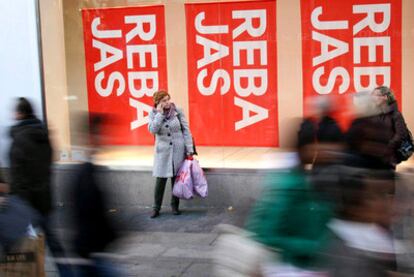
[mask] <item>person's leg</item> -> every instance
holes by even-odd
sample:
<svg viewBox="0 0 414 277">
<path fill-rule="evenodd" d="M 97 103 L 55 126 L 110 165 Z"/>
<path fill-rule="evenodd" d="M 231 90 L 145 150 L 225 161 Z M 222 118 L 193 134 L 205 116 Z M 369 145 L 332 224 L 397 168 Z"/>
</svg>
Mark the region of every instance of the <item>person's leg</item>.
<svg viewBox="0 0 414 277">
<path fill-rule="evenodd" d="M 154 204 L 153 209 L 154 211 L 151 217 L 157 217 L 159 214 L 160 209 L 161 211 L 162 200 L 163 202 L 163 197 L 167 180 L 167 178 L 161 178 L 157 177 L 156 180 L 154 195 Z"/>
<path fill-rule="evenodd" d="M 93 258 L 95 262 L 96 276 L 103 277 L 120 277 L 124 276 L 124 275 L 121 269 L 117 267 L 114 263 L 107 259 L 99 257 L 100 258 L 96 257 L 97 258 Z"/>
<path fill-rule="evenodd" d="M 77 265 L 75 268 L 75 277 L 94 277 L 98 276 L 96 271 L 96 267 L 93 263 L 93 265 Z"/>
<path fill-rule="evenodd" d="M 55 260 L 56 267 L 58 268 L 59 274 L 62 277 L 68 277 L 75 276 L 74 271 L 71 265 L 66 262 L 67 255 L 51 226 L 51 217 L 52 216 L 48 215 L 43 217 L 43 218 L 40 222 L 40 226 L 45 234 L 45 238 L 46 244 L 49 248 Z"/>
<path fill-rule="evenodd" d="M 52 230 L 51 223 L 50 215 L 44 217 L 41 223 L 41 227 L 45 233 L 45 237 L 46 243 L 50 249 L 54 257 L 63 257 L 65 256 L 65 252 L 60 242 L 57 238 L 55 232 Z"/>
<path fill-rule="evenodd" d="M 172 210 L 174 215 L 178 215 L 182 213 L 179 210 L 179 198 L 172 194 L 171 199 L 171 204 Z M 172 177 L 171 180 L 171 188 L 173 191 L 175 181 L 175 177 Z"/>
</svg>

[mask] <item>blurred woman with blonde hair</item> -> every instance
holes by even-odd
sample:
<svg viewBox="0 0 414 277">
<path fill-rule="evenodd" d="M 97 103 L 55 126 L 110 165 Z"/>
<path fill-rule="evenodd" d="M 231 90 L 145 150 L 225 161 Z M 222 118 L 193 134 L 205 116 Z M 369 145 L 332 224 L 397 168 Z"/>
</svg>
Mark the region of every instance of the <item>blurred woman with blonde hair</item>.
<svg viewBox="0 0 414 277">
<path fill-rule="evenodd" d="M 398 154 L 398 149 L 401 145 L 404 139 L 405 139 L 409 136 L 409 132 L 406 125 L 405 121 L 401 113 L 398 108 L 397 102 L 393 92 L 389 87 L 383 86 L 379 86 L 373 90 L 372 94 L 375 105 L 377 109 L 377 115 L 373 117 L 374 121 L 382 126 L 382 128 L 388 131 L 389 136 L 386 138 L 388 142 L 387 148 L 388 152 L 388 162 L 393 169 L 396 165 L 402 161 Z"/>
</svg>

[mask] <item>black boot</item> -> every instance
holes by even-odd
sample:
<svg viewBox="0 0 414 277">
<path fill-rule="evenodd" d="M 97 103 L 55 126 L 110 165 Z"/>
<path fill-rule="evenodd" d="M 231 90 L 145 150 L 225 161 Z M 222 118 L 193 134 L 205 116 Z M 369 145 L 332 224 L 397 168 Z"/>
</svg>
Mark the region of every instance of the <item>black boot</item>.
<svg viewBox="0 0 414 277">
<path fill-rule="evenodd" d="M 155 218 L 159 216 L 160 214 L 161 213 L 157 210 L 153 210 L 152 214 L 151 214 L 150 218 Z"/>
<path fill-rule="evenodd" d="M 172 207 L 172 211 L 173 215 L 180 215 L 181 213 L 181 211 L 179 211 L 178 207 Z"/>
</svg>

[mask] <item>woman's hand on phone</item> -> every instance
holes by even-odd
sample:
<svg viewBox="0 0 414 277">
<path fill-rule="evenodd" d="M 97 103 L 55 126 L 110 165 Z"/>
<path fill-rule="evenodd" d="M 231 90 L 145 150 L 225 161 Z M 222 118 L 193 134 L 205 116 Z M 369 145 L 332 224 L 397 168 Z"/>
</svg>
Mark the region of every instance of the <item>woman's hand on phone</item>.
<svg viewBox="0 0 414 277">
<path fill-rule="evenodd" d="M 159 103 L 156 108 L 156 110 L 160 113 L 164 113 L 164 103 Z"/>
</svg>

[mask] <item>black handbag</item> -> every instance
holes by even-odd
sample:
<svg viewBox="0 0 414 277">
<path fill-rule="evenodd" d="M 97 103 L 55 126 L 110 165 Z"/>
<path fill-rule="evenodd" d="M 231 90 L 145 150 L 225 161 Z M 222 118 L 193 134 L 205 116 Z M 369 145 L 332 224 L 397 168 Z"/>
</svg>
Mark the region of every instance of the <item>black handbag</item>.
<svg viewBox="0 0 414 277">
<path fill-rule="evenodd" d="M 397 155 L 399 160 L 401 161 L 405 161 L 409 159 L 412 155 L 414 151 L 414 145 L 411 133 L 407 128 L 408 134 L 407 138 L 403 140 L 400 146 L 397 150 Z"/>
<path fill-rule="evenodd" d="M 403 120 L 406 132 L 406 136 L 405 137 L 402 141 L 400 145 L 396 150 L 396 155 L 398 159 L 399 162 L 405 161 L 409 159 L 412 155 L 414 151 L 414 145 L 412 135 L 405 122 L 405 121 L 400 112 L 395 112 L 397 113 L 394 113 L 393 121 L 395 121 L 395 119 L 398 114 L 401 115 L 402 119 Z"/>
</svg>

